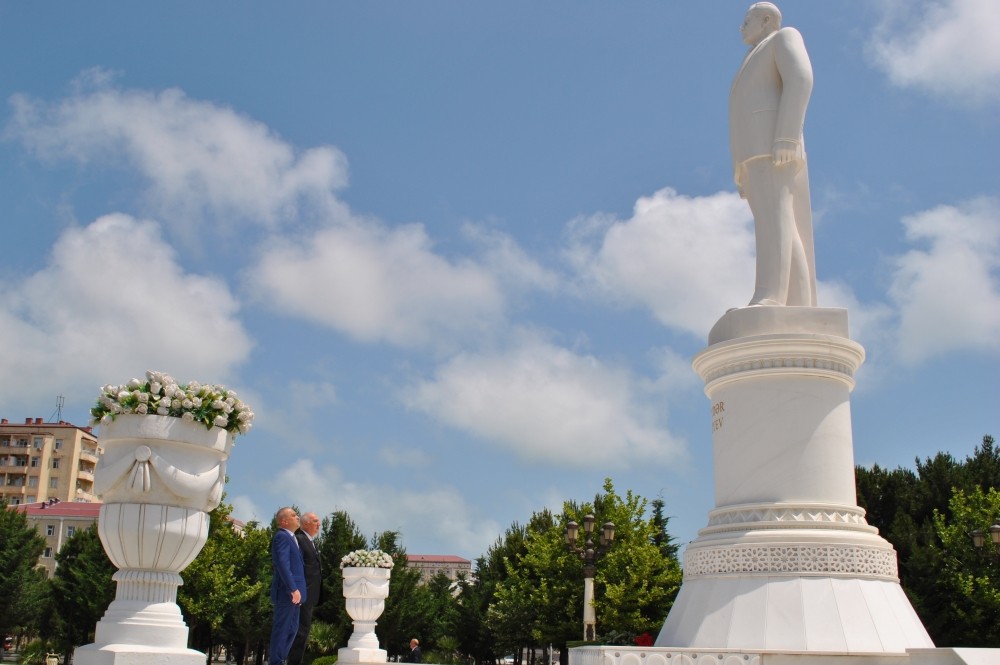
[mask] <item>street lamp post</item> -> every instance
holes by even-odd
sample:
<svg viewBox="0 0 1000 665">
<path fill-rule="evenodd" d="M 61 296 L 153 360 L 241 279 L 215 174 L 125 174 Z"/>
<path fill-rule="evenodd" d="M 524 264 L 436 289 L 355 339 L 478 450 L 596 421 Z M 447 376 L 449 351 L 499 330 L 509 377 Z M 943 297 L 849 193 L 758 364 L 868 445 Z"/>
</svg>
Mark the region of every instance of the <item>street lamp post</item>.
<svg viewBox="0 0 1000 665">
<path fill-rule="evenodd" d="M 568 549 L 571 553 L 575 554 L 584 562 L 584 596 L 583 619 L 583 633 L 585 641 L 594 641 L 596 632 L 596 612 L 593 604 L 594 598 L 594 580 L 596 560 L 608 550 L 614 538 L 615 532 L 615 525 L 611 522 L 606 522 L 601 528 L 599 546 L 595 547 L 592 538 L 596 518 L 591 513 L 583 518 L 584 535 L 586 540 L 583 549 L 577 546 L 579 526 L 574 520 L 567 523 L 565 533 L 565 538 Z"/>
<path fill-rule="evenodd" d="M 994 548 L 994 556 L 1000 559 L 1000 518 L 988 529 L 989 540 L 993 543 Z M 980 530 L 976 529 L 971 534 L 972 541 L 975 548 L 982 549 L 986 544 L 986 535 Z"/>
</svg>

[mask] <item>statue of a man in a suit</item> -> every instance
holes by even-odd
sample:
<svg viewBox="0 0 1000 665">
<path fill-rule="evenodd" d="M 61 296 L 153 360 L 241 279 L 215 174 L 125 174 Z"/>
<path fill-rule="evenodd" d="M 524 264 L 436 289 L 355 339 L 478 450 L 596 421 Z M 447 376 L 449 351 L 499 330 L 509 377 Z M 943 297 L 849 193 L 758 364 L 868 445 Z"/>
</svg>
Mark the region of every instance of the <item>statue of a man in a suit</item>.
<svg viewBox="0 0 1000 665">
<path fill-rule="evenodd" d="M 792 27 L 781 28 L 781 12 L 771 2 L 757 2 L 750 7 L 741 28 L 742 39 L 750 48 L 733 83 L 730 96 L 730 138 L 735 180 L 742 197 L 747 199 L 755 220 L 756 254 L 756 285 L 749 306 L 770 305 L 816 306 L 816 277 L 807 164 L 803 138 L 803 124 L 813 82 L 811 64 L 800 33 Z"/>
</svg>

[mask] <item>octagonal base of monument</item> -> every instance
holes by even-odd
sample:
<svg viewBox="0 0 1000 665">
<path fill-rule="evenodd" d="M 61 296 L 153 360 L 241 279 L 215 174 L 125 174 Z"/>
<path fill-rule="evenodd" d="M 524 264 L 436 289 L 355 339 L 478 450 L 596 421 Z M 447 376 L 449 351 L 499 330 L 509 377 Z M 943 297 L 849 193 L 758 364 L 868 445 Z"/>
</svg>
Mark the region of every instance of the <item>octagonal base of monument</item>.
<svg viewBox="0 0 1000 665">
<path fill-rule="evenodd" d="M 75 648 L 73 659 L 74 665 L 204 665 L 206 661 L 206 654 L 195 650 L 154 647 L 146 647 L 141 645 L 127 644 L 109 644 L 98 647 L 95 643 Z"/>
<path fill-rule="evenodd" d="M 933 648 L 933 644 L 898 583 L 886 580 L 775 575 L 758 577 L 707 578 L 686 582 L 657 640 L 655 645 L 698 649 L 713 648 L 815 653 L 866 654 L 876 653 L 899 654 L 915 648 Z"/>
</svg>

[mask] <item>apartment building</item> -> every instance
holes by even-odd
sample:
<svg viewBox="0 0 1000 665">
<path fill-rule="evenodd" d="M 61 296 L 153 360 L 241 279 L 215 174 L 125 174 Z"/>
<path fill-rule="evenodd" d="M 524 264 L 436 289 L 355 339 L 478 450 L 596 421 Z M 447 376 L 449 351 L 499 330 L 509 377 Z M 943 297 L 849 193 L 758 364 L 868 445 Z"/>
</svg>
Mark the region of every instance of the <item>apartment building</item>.
<svg viewBox="0 0 1000 665">
<path fill-rule="evenodd" d="M 418 569 L 421 574 L 421 581 L 426 583 L 440 572 L 445 574 L 451 581 L 457 581 L 461 575 L 467 579 L 472 579 L 471 562 L 463 558 L 452 555 L 433 555 L 407 554 L 407 567 Z"/>
<path fill-rule="evenodd" d="M 97 522 L 102 503 L 62 502 L 55 499 L 37 503 L 23 503 L 8 509 L 24 512 L 28 521 L 46 540 L 46 546 L 38 561 L 38 565 L 46 570 L 47 575 L 51 578 L 55 571 L 56 565 L 55 556 L 66 541 L 77 533 L 85 530 Z"/>
<path fill-rule="evenodd" d="M 3 417 L 0 421 L 0 498 L 6 499 L 8 505 L 39 503 L 55 499 L 65 502 L 94 502 L 98 500 L 94 493 L 94 473 L 98 457 L 98 440 L 89 427 L 81 427 L 62 421 L 49 423 L 40 418 L 26 418 L 23 424 L 13 424 Z"/>
</svg>

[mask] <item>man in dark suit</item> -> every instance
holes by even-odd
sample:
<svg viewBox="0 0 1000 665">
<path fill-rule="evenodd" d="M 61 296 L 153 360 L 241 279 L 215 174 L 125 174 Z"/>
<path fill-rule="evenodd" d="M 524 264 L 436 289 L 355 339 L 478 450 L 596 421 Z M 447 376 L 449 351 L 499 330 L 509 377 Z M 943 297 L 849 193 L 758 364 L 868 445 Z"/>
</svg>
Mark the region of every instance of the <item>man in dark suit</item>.
<svg viewBox="0 0 1000 665">
<path fill-rule="evenodd" d="M 299 528 L 299 516 L 293 508 L 283 507 L 276 512 L 275 519 L 277 527 L 271 542 L 272 572 L 271 598 L 274 608 L 274 614 L 269 651 L 269 665 L 282 665 L 287 661 L 289 652 L 297 632 L 301 604 L 308 598 L 304 570 L 304 560 L 294 533 Z"/>
<path fill-rule="evenodd" d="M 295 533 L 303 559 L 306 584 L 306 600 L 301 604 L 297 633 L 288 656 L 288 665 L 300 665 L 303 659 L 312 620 L 313 611 L 320 598 L 322 585 L 321 557 L 318 549 L 314 543 L 314 539 L 320 530 L 320 520 L 315 513 L 307 512 L 302 515 L 300 522 L 300 528 Z"/>
</svg>

